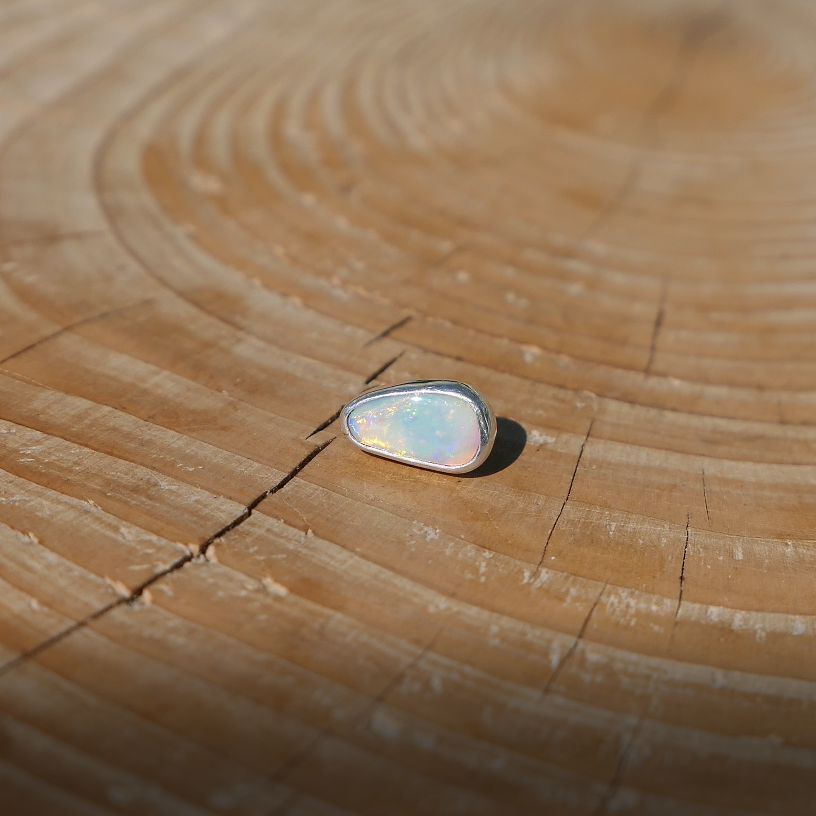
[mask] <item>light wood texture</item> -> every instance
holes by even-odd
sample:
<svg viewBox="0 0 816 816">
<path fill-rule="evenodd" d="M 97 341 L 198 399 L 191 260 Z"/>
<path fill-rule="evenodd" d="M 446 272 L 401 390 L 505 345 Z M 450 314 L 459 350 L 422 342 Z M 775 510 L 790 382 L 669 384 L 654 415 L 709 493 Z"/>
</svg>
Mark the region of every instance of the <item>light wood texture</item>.
<svg viewBox="0 0 816 816">
<path fill-rule="evenodd" d="M 393 816 L 398 814 L 704 816 L 816 814 L 816 7 L 805 0 L 765 3 L 752 0 L 541 0 L 5 0 L 0 6 L 0 811 L 6 815 Z M 368 457 L 337 438 L 336 412 L 366 385 L 451 376 L 480 388 L 503 420 L 496 459 L 475 478 L 443 476 Z"/>
</svg>

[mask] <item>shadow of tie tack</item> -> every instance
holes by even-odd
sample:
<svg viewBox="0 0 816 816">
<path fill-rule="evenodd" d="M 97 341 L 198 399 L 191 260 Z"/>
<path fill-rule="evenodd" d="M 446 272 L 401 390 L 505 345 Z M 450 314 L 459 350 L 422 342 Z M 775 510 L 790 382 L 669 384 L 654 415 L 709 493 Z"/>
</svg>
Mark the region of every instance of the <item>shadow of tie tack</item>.
<svg viewBox="0 0 816 816">
<path fill-rule="evenodd" d="M 523 427 L 515 421 L 504 417 L 497 417 L 497 432 L 493 448 L 489 456 L 481 466 L 468 473 L 460 474 L 460 478 L 476 478 L 498 473 L 513 464 L 520 456 L 527 442 L 527 434 Z"/>
</svg>

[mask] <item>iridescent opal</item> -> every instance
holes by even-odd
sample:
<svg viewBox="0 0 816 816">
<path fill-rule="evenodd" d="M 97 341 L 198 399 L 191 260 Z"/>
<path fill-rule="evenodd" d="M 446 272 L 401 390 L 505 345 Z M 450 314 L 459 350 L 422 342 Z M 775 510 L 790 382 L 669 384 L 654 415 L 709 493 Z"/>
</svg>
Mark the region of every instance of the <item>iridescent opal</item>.
<svg viewBox="0 0 816 816">
<path fill-rule="evenodd" d="M 386 394 L 371 397 L 349 411 L 347 421 L 348 430 L 353 440 L 371 451 L 430 467 L 459 468 L 473 461 L 480 454 L 481 443 L 479 419 L 473 405 L 466 399 L 455 394 L 418 392 L 412 393 Z"/>
</svg>

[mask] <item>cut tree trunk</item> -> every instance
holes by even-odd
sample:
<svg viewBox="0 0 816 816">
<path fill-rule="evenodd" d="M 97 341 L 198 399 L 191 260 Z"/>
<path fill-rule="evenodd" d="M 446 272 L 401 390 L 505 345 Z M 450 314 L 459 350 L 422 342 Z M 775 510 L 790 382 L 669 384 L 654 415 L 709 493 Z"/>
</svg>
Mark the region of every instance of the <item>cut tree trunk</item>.
<svg viewBox="0 0 816 816">
<path fill-rule="evenodd" d="M 0 17 L 0 811 L 10 816 L 132 814 L 140 816 L 529 815 L 727 816 L 816 814 L 816 5 L 809 2 L 409 0 L 4 0 Z M 342 439 L 338 410 L 369 385 L 451 377 L 479 388 L 500 418 L 495 454 L 472 476 L 443 475 L 368 456 Z"/>
</svg>

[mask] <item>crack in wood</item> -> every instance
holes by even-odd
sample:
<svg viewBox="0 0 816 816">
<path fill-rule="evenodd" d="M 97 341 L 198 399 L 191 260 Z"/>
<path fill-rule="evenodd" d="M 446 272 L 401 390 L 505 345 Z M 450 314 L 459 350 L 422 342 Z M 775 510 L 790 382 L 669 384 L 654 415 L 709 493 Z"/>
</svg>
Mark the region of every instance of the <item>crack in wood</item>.
<svg viewBox="0 0 816 816">
<path fill-rule="evenodd" d="M 67 326 L 62 327 L 48 335 L 37 340 L 13 353 L 0 361 L 0 366 L 38 347 L 63 334 L 85 325 L 104 319 L 114 314 L 144 305 L 155 299 L 150 298 L 113 309 L 104 312 L 81 320 Z"/>
<path fill-rule="evenodd" d="M 307 440 L 329 426 L 341 415 L 345 404 L 339 407 L 332 415 L 318 425 L 306 438 Z M 404 352 L 403 350 L 395 357 L 386 363 L 378 369 L 363 382 L 367 385 L 382 374 L 400 358 Z"/>
<path fill-rule="evenodd" d="M 370 699 L 358 713 L 351 718 L 352 725 L 360 725 L 374 711 L 403 680 L 412 669 L 429 653 L 444 630 L 444 624 L 434 634 L 416 656 L 409 661 L 400 671 L 396 673 L 374 697 Z M 276 772 L 268 778 L 272 781 L 281 783 L 311 756 L 321 742 L 327 737 L 335 734 L 335 729 L 331 726 L 326 726 L 299 751 L 295 752 Z M 268 816 L 275 816 L 275 810 Z"/>
<path fill-rule="evenodd" d="M 387 338 L 390 334 L 409 323 L 413 319 L 413 315 L 408 315 L 387 328 L 366 342 L 363 346 L 363 349 L 382 339 Z"/>
<path fill-rule="evenodd" d="M 608 808 L 620 789 L 631 758 L 632 751 L 643 727 L 643 718 L 639 717 L 620 752 L 614 773 L 606 791 L 593 812 L 593 816 L 603 816 L 608 812 Z"/>
<path fill-rule="evenodd" d="M 536 570 L 537 574 L 542 569 L 549 544 L 566 506 L 570 498 L 571 494 L 585 449 L 594 425 L 595 417 L 593 417 L 581 446 L 565 499 L 562 504 L 547 537 L 543 551 Z"/>
<path fill-rule="evenodd" d="M 650 374 L 654 360 L 659 336 L 665 317 L 665 305 L 667 290 L 666 278 L 662 278 L 661 289 L 659 304 L 653 327 L 649 350 L 649 354 L 644 371 L 646 375 Z"/>
<path fill-rule="evenodd" d="M 577 247 L 581 247 L 589 239 L 617 212 L 638 184 L 648 152 L 658 147 L 660 142 L 657 130 L 660 120 L 678 100 L 692 64 L 706 37 L 724 22 L 722 6 L 694 20 L 688 27 L 680 44 L 672 73 L 667 83 L 655 96 L 643 111 L 641 130 L 647 138 L 645 146 L 635 155 L 625 178 L 605 206 L 590 223 L 577 242 Z M 647 375 L 651 373 L 658 340 L 666 312 L 666 281 L 665 276 L 661 282 L 661 294 L 652 332 L 647 362 L 643 372 Z"/>
<path fill-rule="evenodd" d="M 685 540 L 679 582 L 679 592 L 677 608 L 675 615 L 675 621 L 679 612 L 683 597 L 685 580 L 685 568 L 689 542 L 690 522 L 690 514 L 687 513 L 687 522 L 685 530 Z"/>
<path fill-rule="evenodd" d="M 682 38 L 670 77 L 666 84 L 652 99 L 645 108 L 642 115 L 641 130 L 647 138 L 646 144 L 632 159 L 628 173 L 618 188 L 604 207 L 589 224 L 577 243 L 579 247 L 596 233 L 601 226 L 619 209 L 637 185 L 648 151 L 659 145 L 659 138 L 656 131 L 660 120 L 678 100 L 692 64 L 706 37 L 720 26 L 725 20 L 723 13 L 724 2 L 720 7 L 692 21 Z"/>
<path fill-rule="evenodd" d="M 8 662 L 0 666 L 0 677 L 34 658 L 76 632 L 85 628 L 114 609 L 125 604 L 131 604 L 137 601 L 147 589 L 166 576 L 181 569 L 196 558 L 205 558 L 210 547 L 218 540 L 248 520 L 256 508 L 267 498 L 281 491 L 310 463 L 337 438 L 333 437 L 316 447 L 304 457 L 281 479 L 272 487 L 257 496 L 233 519 L 205 540 L 197 549 L 181 557 L 164 569 L 158 572 L 132 590 L 129 595 L 121 597 L 69 626 Z M 152 298 L 86 319 L 56 332 L 54 336 L 82 324 L 101 319 L 107 315 L 149 302 Z M 374 379 L 397 361 L 403 352 L 382 366 L 366 380 L 366 384 Z M 313 435 L 331 424 L 342 411 L 342 407 L 316 428 L 309 436 Z M 47 337 L 33 345 L 45 342 Z"/>
<path fill-rule="evenodd" d="M 376 379 L 395 363 L 397 362 L 404 353 L 404 349 L 392 359 L 385 363 L 364 381 L 365 386 L 369 384 Z"/>
<path fill-rule="evenodd" d="M 572 645 L 559 662 L 544 687 L 542 691 L 539 699 L 542 700 L 547 697 L 555 683 L 571 658 L 584 637 L 591 619 L 608 584 L 608 579 L 599 592 L 583 622 L 581 627 Z"/>
<path fill-rule="evenodd" d="M 702 482 L 704 501 L 707 519 L 710 526 L 711 518 L 710 519 L 709 505 L 707 499 L 707 490 L 705 474 L 705 469 L 703 465 L 702 470 Z"/>
<path fill-rule="evenodd" d="M 431 651 L 446 628 L 443 622 L 416 656 L 391 678 L 379 692 L 365 704 L 359 712 L 351 718 L 351 722 L 358 725 L 373 713 L 379 705 L 383 703 L 390 694 L 416 665 Z M 323 739 L 334 734 L 335 730 L 330 726 L 326 726 L 306 745 L 299 751 L 294 754 L 270 777 L 271 781 L 281 783 L 302 764 L 309 758 Z M 467 579 L 463 578 L 446 600 L 451 602 L 457 598 L 462 584 Z M 267 816 L 276 816 L 278 812 L 274 811 Z"/>
<path fill-rule="evenodd" d="M 332 424 L 340 415 L 345 405 L 344 405 L 339 408 L 328 418 L 317 426 L 306 438 L 307 440 Z"/>
<path fill-rule="evenodd" d="M 109 234 L 104 230 L 78 230 L 75 231 L 34 236 L 8 240 L 0 240 L 0 246 L 5 247 L 30 246 L 48 246 L 65 241 L 90 239 L 103 237 Z"/>
<path fill-rule="evenodd" d="M 165 577 L 177 571 L 198 558 L 203 558 L 213 543 L 245 522 L 263 500 L 285 488 L 303 469 L 334 441 L 334 436 L 314 449 L 302 459 L 280 480 L 271 488 L 263 492 L 247 505 L 241 513 L 205 540 L 196 551 L 191 551 L 156 573 L 132 590 L 129 594 L 118 599 L 74 623 L 11 660 L 0 667 L 0 677 L 37 657 L 48 649 L 56 645 L 71 635 L 85 628 L 118 607 L 136 602 L 147 589 Z"/>
<path fill-rule="evenodd" d="M 676 627 L 683 598 L 685 581 L 685 570 L 690 534 L 690 513 L 687 513 L 687 522 L 685 530 L 685 539 L 679 581 L 679 588 L 678 599 L 673 621 L 672 626 L 669 643 L 669 651 L 672 648 Z"/>
</svg>

